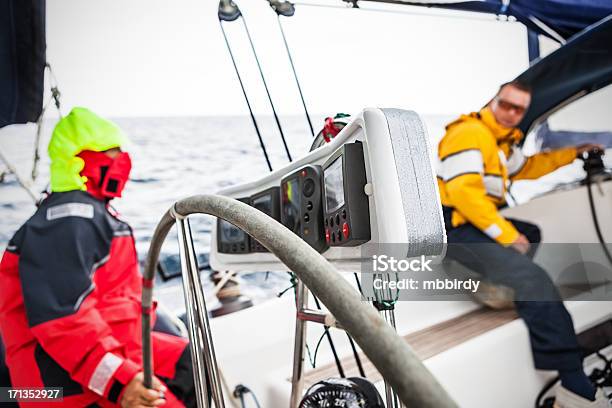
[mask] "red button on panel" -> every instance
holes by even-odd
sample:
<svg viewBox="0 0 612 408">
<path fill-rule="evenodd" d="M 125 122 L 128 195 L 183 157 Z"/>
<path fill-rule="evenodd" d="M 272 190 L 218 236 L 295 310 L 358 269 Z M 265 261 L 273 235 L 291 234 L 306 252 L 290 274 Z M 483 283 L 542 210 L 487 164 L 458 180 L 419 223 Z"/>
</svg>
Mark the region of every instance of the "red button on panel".
<svg viewBox="0 0 612 408">
<path fill-rule="evenodd" d="M 347 223 L 345 222 L 342 227 L 342 232 L 345 239 L 348 239 L 349 235 L 349 227 Z"/>
<path fill-rule="evenodd" d="M 329 244 L 331 239 L 330 234 L 330 233 L 329 229 L 326 229 L 325 232 L 325 238 L 327 243 Z"/>
</svg>

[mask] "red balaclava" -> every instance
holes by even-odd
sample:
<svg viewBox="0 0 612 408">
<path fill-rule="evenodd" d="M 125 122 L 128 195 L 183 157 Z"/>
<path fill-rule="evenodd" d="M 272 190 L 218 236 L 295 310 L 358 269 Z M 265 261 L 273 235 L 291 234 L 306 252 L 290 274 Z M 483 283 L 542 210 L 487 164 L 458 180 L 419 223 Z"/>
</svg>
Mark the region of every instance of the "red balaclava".
<svg viewBox="0 0 612 408">
<path fill-rule="evenodd" d="M 125 185 L 128 180 L 131 169 L 131 160 L 128 152 L 120 152 L 114 159 L 108 156 L 103 152 L 83 151 L 76 156 L 84 160 L 85 164 L 83 169 L 80 174 L 87 177 L 86 186 L 88 193 L 99 199 L 110 199 L 121 196 L 122 191 Z"/>
</svg>

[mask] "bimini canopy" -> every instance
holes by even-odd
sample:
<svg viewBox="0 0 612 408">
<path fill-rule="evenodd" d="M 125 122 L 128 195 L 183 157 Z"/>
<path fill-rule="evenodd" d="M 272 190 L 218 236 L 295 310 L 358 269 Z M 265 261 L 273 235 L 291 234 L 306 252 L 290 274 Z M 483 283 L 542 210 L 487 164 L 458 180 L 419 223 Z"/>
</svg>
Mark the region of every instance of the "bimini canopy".
<svg viewBox="0 0 612 408">
<path fill-rule="evenodd" d="M 557 40 L 561 39 L 567 39 L 591 25 L 612 14 L 612 0 L 486 0 L 464 1 L 437 1 L 373 0 L 364 0 L 367 1 L 400 4 L 436 8 L 470 11 L 512 16 L 532 30 Z M 358 0 L 343 0 L 350 3 L 359 4 Z"/>
<path fill-rule="evenodd" d="M 43 100 L 45 58 L 46 43 L 45 38 L 45 0 L 0 0 L 0 128 L 10 124 L 33 122 L 37 120 L 42 110 Z"/>
<path fill-rule="evenodd" d="M 517 79 L 530 85 L 533 89 L 532 102 L 520 127 L 523 131 L 527 131 L 535 120 L 569 99 L 581 97 L 604 87 L 612 83 L 612 15 L 582 32 L 574 37 L 563 46 L 545 57 L 537 61 L 528 69 L 520 75 Z"/>
</svg>

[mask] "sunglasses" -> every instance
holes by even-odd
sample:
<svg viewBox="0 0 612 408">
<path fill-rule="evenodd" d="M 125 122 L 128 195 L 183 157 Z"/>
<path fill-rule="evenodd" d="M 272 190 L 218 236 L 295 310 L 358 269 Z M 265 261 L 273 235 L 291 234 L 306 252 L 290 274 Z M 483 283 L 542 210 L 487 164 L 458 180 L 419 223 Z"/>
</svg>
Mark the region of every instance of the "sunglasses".
<svg viewBox="0 0 612 408">
<path fill-rule="evenodd" d="M 496 101 L 499 107 L 504 110 L 509 111 L 514 110 L 518 115 L 522 115 L 527 109 L 527 107 L 518 105 L 500 98 L 495 98 Z"/>
</svg>

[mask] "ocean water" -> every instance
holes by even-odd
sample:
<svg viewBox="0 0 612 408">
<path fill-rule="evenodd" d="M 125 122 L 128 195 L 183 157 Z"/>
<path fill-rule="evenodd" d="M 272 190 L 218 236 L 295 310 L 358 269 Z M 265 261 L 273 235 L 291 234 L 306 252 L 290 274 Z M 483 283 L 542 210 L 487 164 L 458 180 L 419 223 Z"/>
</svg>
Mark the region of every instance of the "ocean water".
<svg viewBox="0 0 612 408">
<path fill-rule="evenodd" d="M 172 118 L 113 118 L 132 140 L 128 150 L 132 156 L 133 168 L 130 181 L 125 189 L 123 198 L 113 201 L 113 205 L 134 228 L 139 258 L 143 261 L 154 228 L 165 211 L 177 200 L 194 194 L 213 193 L 227 186 L 252 180 L 264 176 L 268 170 L 249 117 L 176 117 Z M 4 248 L 15 231 L 35 210 L 32 200 L 18 184 L 14 175 L 7 175 L 0 185 L 0 250 Z M 34 125 L 16 125 L 0 129 L 0 150 L 16 167 L 19 173 L 28 178 L 32 169 L 35 134 Z M 244 292 L 256 302 L 271 298 L 290 285 L 287 274 L 280 271 L 269 273 L 242 273 L 239 278 Z M 552 188 L 561 182 L 570 182 L 580 176 L 580 163 L 576 164 L 536 182 L 523 183 L 512 191 L 520 202 Z M 280 118 L 293 158 L 300 157 L 308 152 L 312 139 L 303 116 L 290 116 Z M 274 168 L 279 168 L 288 162 L 275 123 L 271 117 L 259 117 L 258 121 Z M 213 216 L 190 216 L 196 249 L 201 265 L 207 266 Z M 46 148 L 56 120 L 48 119 L 43 125 L 39 174 L 32 188 L 38 192 L 45 190 L 48 182 L 49 164 Z M 172 274 L 179 272 L 177 236 L 170 233 L 162 251 L 162 261 L 167 271 Z M 174 279 L 167 282 L 159 282 L 160 292 L 170 308 L 176 310 L 182 307 L 180 280 Z M 430 134 L 434 155 L 436 142 L 443 134 L 444 126 L 453 116 L 429 115 L 423 117 Z M 322 125 L 324 115 L 315 115 L 313 123 Z M 211 281 L 204 279 L 206 291 L 212 288 Z M 5 167 L 0 163 L 0 172 Z"/>
<path fill-rule="evenodd" d="M 264 175 L 269 172 L 249 117 L 177 117 L 171 118 L 112 118 L 130 138 L 132 144 L 127 148 L 132 157 L 133 169 L 122 198 L 111 203 L 134 228 L 139 258 L 144 260 L 153 230 L 164 212 L 177 200 L 195 194 L 214 193 L 227 186 L 247 181 Z M 27 220 L 35 210 L 32 200 L 19 185 L 14 175 L 7 175 L 0 185 L 0 249 L 4 249 L 8 241 L 23 222 Z M 15 125 L 0 129 L 0 150 L 26 179 L 31 174 L 36 130 L 34 125 Z M 270 298 L 290 285 L 287 274 L 282 272 L 243 274 L 239 277 L 244 293 L 257 302 Z M 293 157 L 299 157 L 308 151 L 312 140 L 303 117 L 282 117 L 282 126 Z M 287 161 L 278 130 L 271 117 L 257 118 L 274 168 L 282 167 Z M 213 217 L 201 215 L 189 217 L 201 266 L 207 266 Z M 38 167 L 39 174 L 32 188 L 38 192 L 46 190 L 49 177 L 49 163 L 46 147 L 56 121 L 49 119 L 43 123 L 41 146 L 41 160 Z M 164 245 L 161 258 L 167 272 L 171 274 L 179 273 L 178 246 L 174 230 Z M 158 282 L 162 293 L 167 293 L 165 301 L 172 309 L 181 307 L 180 280 L 174 279 L 166 283 Z M 207 289 L 213 288 L 209 280 L 203 279 Z M 324 118 L 316 116 L 313 120 L 321 124 Z M 176 286 L 179 292 L 174 292 L 168 286 Z M 6 168 L 0 163 L 0 172 Z"/>
</svg>

